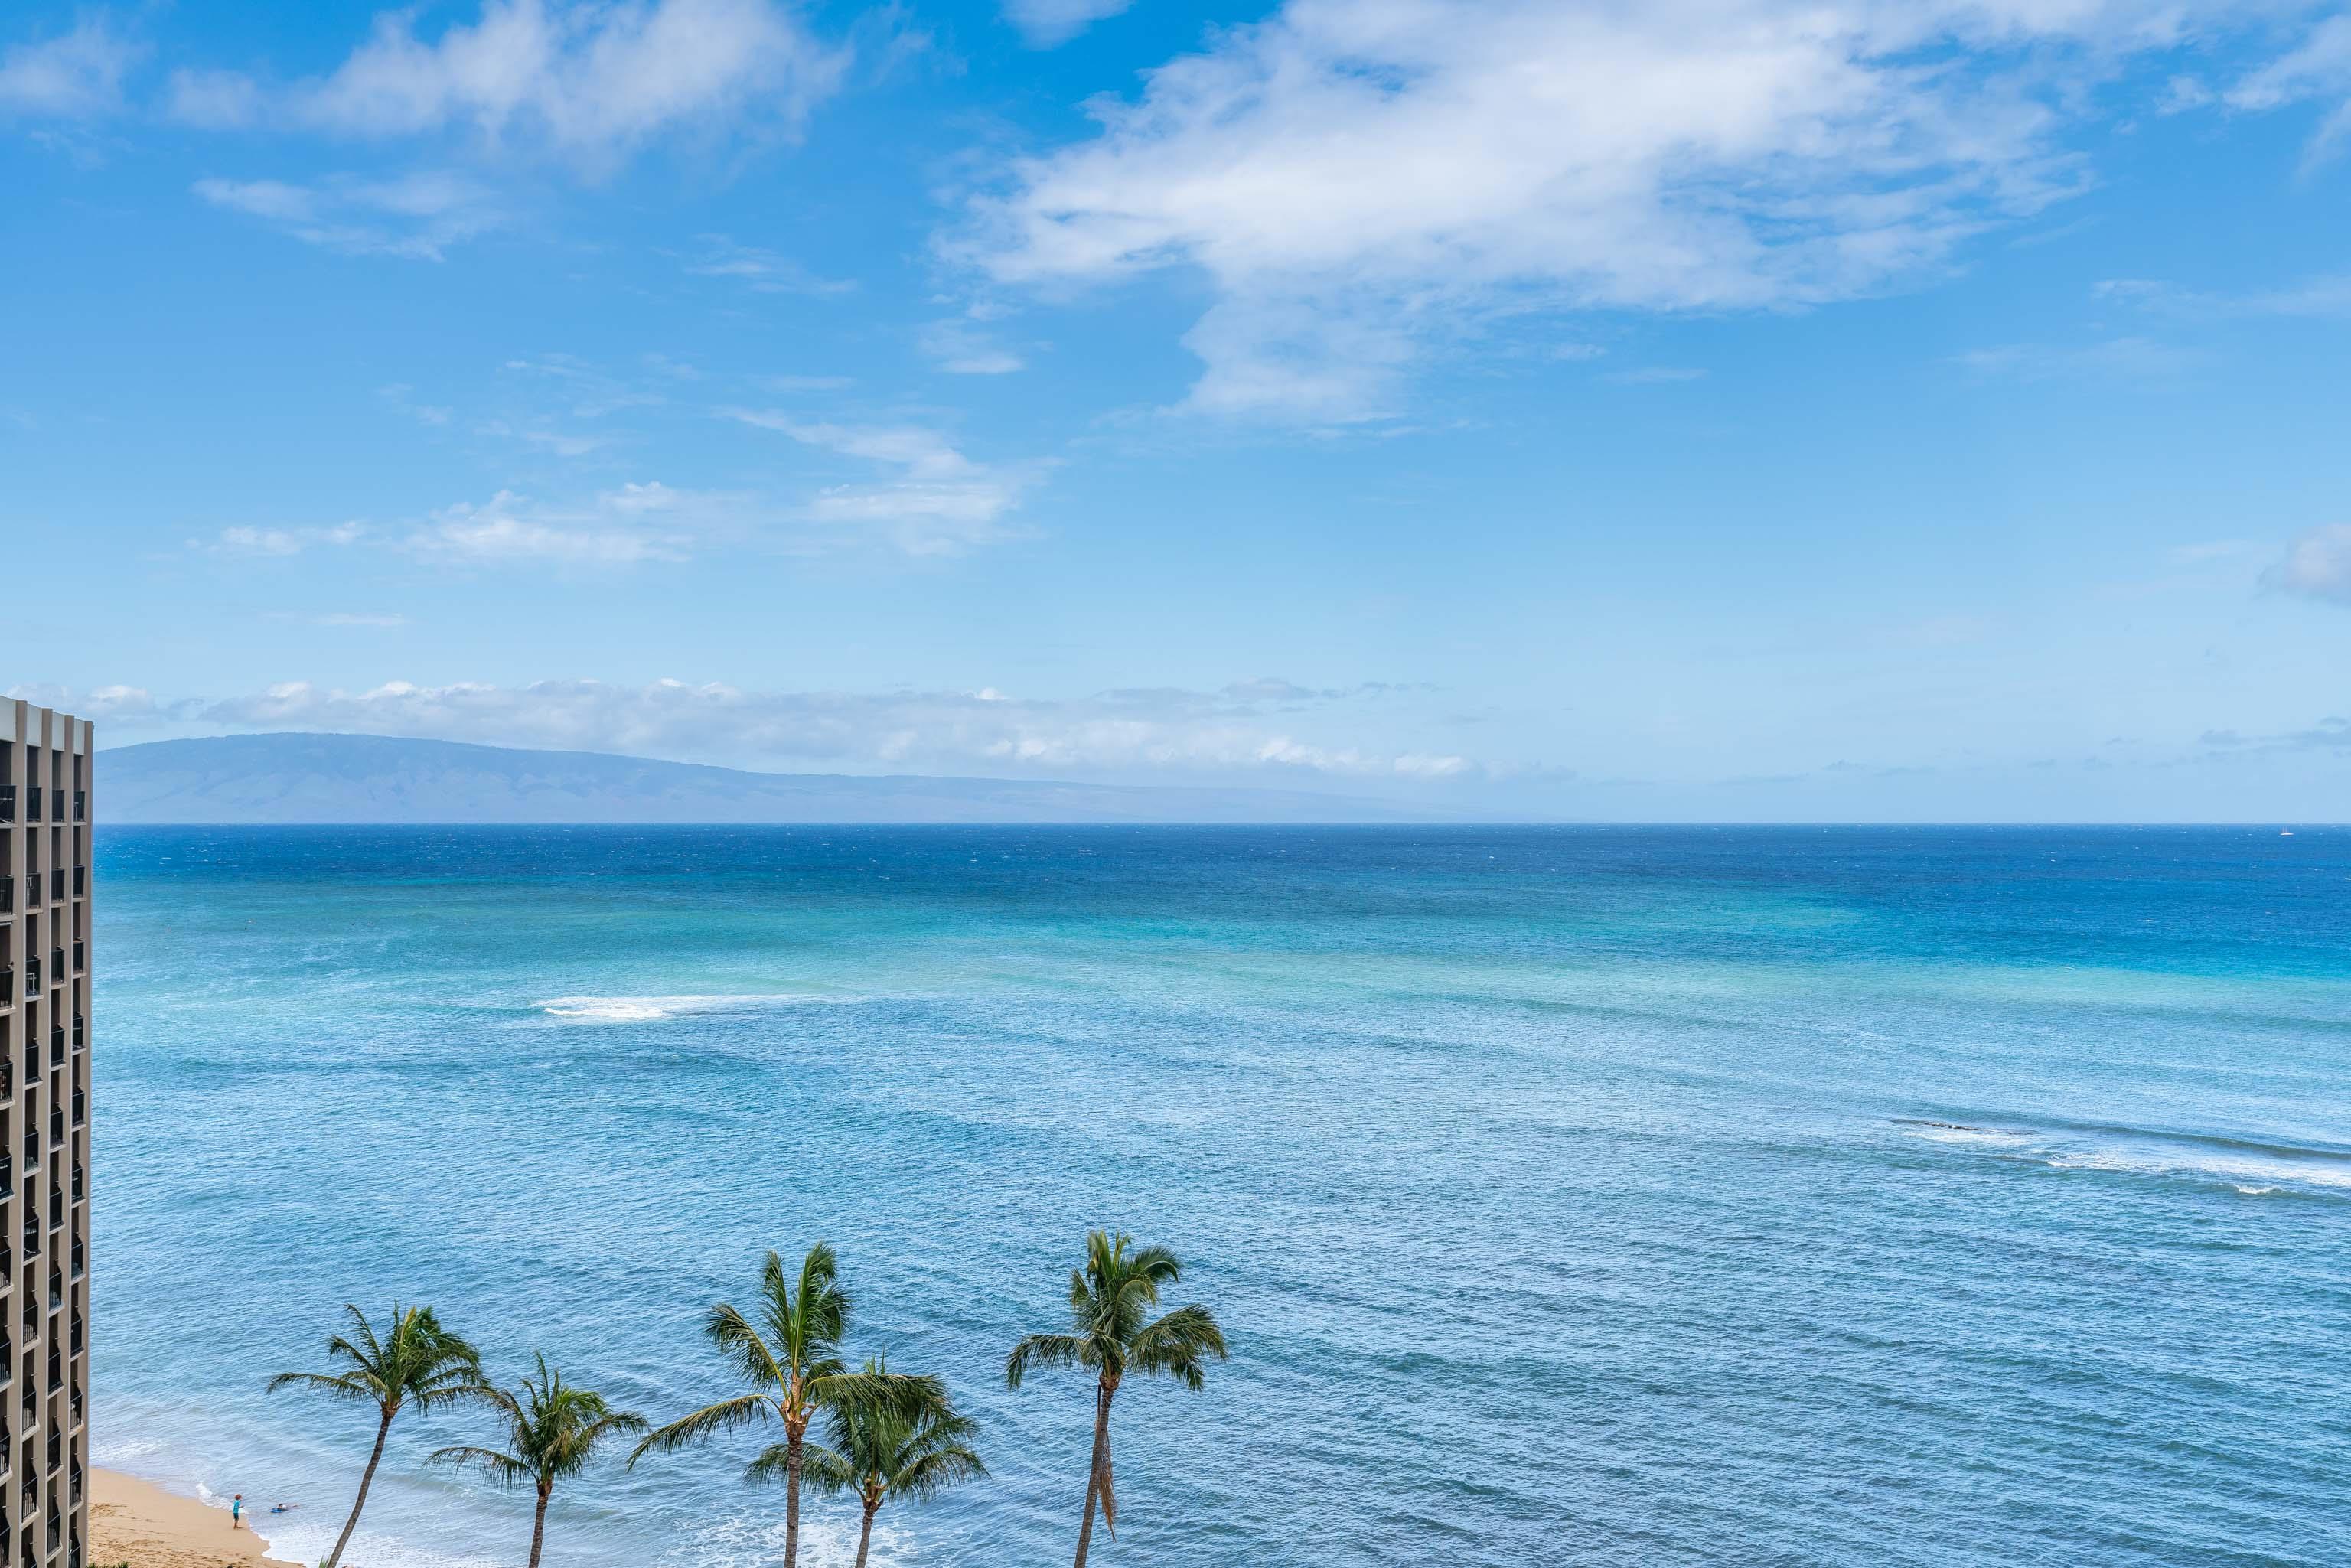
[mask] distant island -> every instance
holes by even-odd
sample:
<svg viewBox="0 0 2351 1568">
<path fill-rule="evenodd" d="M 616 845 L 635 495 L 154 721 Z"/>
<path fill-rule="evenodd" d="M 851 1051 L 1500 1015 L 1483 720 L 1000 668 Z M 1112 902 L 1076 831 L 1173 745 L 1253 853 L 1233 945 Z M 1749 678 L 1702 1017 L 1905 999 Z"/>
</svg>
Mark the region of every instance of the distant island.
<svg viewBox="0 0 2351 1568">
<path fill-rule="evenodd" d="M 423 824 L 1406 823 L 1460 820 L 1451 814 L 1376 800 L 1277 789 L 1149 787 L 945 777 L 768 773 L 597 753 L 549 751 L 346 734 L 279 733 L 153 742 L 105 750 L 98 756 L 93 807 L 99 821 L 116 824 Z"/>
</svg>

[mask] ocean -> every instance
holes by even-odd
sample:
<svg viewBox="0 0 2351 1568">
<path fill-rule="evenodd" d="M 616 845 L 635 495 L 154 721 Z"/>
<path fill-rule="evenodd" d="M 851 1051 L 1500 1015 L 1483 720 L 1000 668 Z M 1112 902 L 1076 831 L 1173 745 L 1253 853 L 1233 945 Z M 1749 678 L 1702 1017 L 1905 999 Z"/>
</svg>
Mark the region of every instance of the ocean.
<svg viewBox="0 0 2351 1568">
<path fill-rule="evenodd" d="M 316 1367 L 343 1303 L 431 1302 L 509 1381 L 534 1353 L 657 1421 L 731 1390 L 697 1326 L 712 1301 L 750 1300 L 763 1252 L 833 1242 L 855 1307 L 849 1349 L 941 1375 L 981 1427 L 990 1479 L 883 1515 L 876 1564 L 1047 1565 L 1074 1545 L 1092 1396 L 1074 1375 L 1003 1386 L 1003 1357 L 1020 1333 L 1063 1326 L 1068 1272 L 1097 1226 L 1172 1247 L 1232 1346 L 1202 1393 L 1133 1381 L 1116 1402 L 1120 1528 L 1097 1562 L 1183 1568 L 1574 1564 L 2340 1564 L 2351 1561 L 2351 830 L 1633 828 L 102 830 L 93 948 L 93 1432 L 97 1462 L 204 1494 L 301 1505 L 262 1530 L 307 1562 L 330 1543 L 371 1436 L 366 1413 L 262 1390 L 272 1372 Z M 550 1514 L 550 1563 L 731 1567 L 780 1561 L 782 1497 L 739 1480 L 756 1433 L 573 1482 Z M 528 1500 L 420 1467 L 429 1448 L 489 1437 L 477 1416 L 403 1417 L 350 1563 L 360 1568 L 521 1563 Z M 814 1500 L 803 1562 L 848 1563 L 854 1509 Z"/>
</svg>

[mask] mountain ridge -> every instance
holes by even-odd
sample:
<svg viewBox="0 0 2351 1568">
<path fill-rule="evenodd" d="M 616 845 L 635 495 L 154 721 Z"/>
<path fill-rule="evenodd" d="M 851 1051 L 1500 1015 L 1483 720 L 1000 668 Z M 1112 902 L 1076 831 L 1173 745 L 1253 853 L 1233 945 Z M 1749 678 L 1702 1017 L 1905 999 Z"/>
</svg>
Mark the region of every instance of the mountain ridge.
<svg viewBox="0 0 2351 1568">
<path fill-rule="evenodd" d="M 92 805 L 99 821 L 122 825 L 602 824 L 1176 823 L 1412 823 L 1464 820 L 1458 815 L 1395 802 L 1282 789 L 1120 785 L 935 776 L 768 773 L 596 752 L 537 750 L 452 741 L 314 732 L 274 733 L 138 743 L 97 753 Z"/>
</svg>

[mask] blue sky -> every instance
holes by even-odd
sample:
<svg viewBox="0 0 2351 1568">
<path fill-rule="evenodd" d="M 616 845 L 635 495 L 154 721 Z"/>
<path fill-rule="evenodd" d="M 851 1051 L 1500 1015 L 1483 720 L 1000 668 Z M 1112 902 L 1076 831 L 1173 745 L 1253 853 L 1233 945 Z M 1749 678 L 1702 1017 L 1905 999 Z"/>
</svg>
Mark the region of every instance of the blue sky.
<svg viewBox="0 0 2351 1568">
<path fill-rule="evenodd" d="M 0 24 L 0 535 L 28 580 L 0 622 L 0 680 L 99 718 L 110 742 L 261 728 L 348 729 L 625 751 L 761 768 L 1280 785 L 1543 816 L 1725 819 L 2341 820 L 2351 751 L 2351 11 L 2290 0 L 1295 1 L 1284 6 L 1072 0 L 791 5 L 777 0 L 459 0 L 401 9 L 177 3 L 11 7 Z"/>
</svg>

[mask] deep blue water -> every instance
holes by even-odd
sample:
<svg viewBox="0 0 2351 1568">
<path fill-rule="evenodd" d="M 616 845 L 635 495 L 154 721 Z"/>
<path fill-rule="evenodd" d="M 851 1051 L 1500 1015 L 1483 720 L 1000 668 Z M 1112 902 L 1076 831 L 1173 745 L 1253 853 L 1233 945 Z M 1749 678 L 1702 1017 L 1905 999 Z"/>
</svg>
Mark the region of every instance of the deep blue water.
<svg viewBox="0 0 2351 1568">
<path fill-rule="evenodd" d="M 365 1451 L 364 1417 L 260 1393 L 266 1373 L 311 1364 L 342 1301 L 430 1300 L 510 1375 L 533 1350 L 658 1419 L 725 1388 L 695 1328 L 710 1301 L 749 1297 L 761 1251 L 834 1241 L 858 1305 L 851 1348 L 943 1375 L 982 1423 L 993 1479 L 886 1520 L 879 1563 L 1028 1565 L 1066 1557 L 1081 1494 L 1090 1392 L 1071 1377 L 1003 1389 L 1001 1359 L 1019 1333 L 1058 1325 L 1083 1232 L 1108 1224 L 1175 1247 L 1234 1347 L 1202 1395 L 1134 1384 L 1116 1407 L 1122 1527 L 1104 1564 L 2337 1564 L 2351 1561 L 2351 831 L 2341 830 L 114 830 L 99 835 L 95 1012 L 93 1364 L 99 1459 L 184 1487 L 304 1503 L 281 1548 L 321 1552 Z M 580 1482 L 552 1517 L 550 1561 L 603 1565 L 776 1562 L 782 1500 L 738 1484 L 747 1438 Z M 416 1468 L 427 1446 L 484 1435 L 455 1416 L 402 1433 L 353 1561 L 361 1568 L 521 1561 L 526 1504 Z M 814 1564 L 846 1563 L 845 1511 L 818 1502 Z"/>
</svg>

